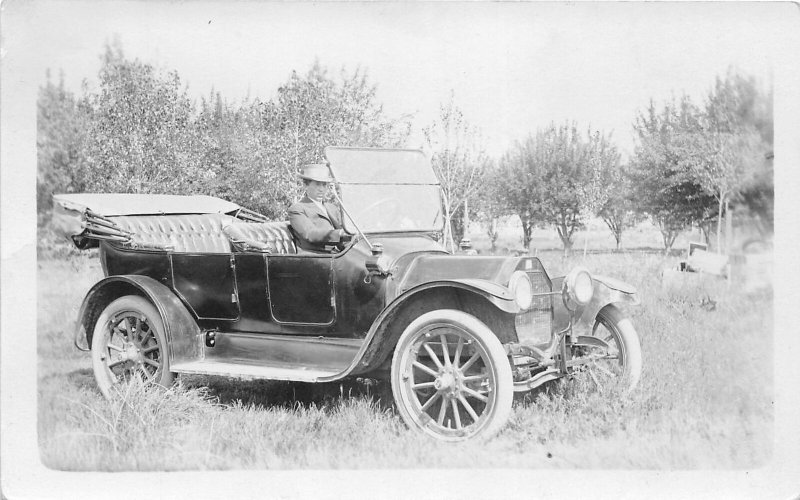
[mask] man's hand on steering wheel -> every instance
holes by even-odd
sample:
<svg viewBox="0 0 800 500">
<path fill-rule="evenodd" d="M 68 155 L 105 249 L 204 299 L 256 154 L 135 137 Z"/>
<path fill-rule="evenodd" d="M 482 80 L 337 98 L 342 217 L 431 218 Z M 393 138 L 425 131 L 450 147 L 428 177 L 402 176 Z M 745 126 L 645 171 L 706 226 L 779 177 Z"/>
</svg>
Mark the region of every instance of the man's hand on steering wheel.
<svg viewBox="0 0 800 500">
<path fill-rule="evenodd" d="M 348 242 L 352 240 L 353 236 L 351 233 L 349 233 L 342 228 L 339 229 L 339 234 L 340 242 Z"/>
</svg>

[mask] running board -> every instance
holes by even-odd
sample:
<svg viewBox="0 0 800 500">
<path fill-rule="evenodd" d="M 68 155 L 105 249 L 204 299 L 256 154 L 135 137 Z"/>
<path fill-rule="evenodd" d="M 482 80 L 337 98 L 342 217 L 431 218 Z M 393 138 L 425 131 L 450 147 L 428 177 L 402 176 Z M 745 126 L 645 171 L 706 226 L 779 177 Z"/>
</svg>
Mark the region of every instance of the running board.
<svg viewBox="0 0 800 500">
<path fill-rule="evenodd" d="M 262 379 L 303 382 L 317 382 L 322 378 L 331 377 L 340 372 L 327 370 L 305 369 L 301 367 L 283 366 L 261 366 L 246 364 L 222 362 L 210 360 L 177 363 L 170 366 L 170 370 L 177 373 L 210 375 L 249 379 Z"/>
<path fill-rule="evenodd" d="M 213 332 L 213 342 L 206 342 L 199 357 L 171 359 L 170 370 L 178 373 L 216 375 L 230 377 L 311 382 L 317 382 L 321 379 L 334 380 L 345 376 L 358 354 L 363 344 L 363 339 L 310 336 L 297 336 L 232 332 Z"/>
</svg>

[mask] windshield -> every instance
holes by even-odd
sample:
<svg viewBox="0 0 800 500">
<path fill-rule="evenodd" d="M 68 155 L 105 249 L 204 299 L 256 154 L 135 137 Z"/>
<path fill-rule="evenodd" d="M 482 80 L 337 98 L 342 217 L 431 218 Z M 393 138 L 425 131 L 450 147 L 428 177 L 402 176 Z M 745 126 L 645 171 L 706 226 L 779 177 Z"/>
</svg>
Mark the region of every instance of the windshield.
<svg viewBox="0 0 800 500">
<path fill-rule="evenodd" d="M 365 232 L 410 231 L 440 231 L 442 227 L 441 209 L 439 187 L 430 185 L 383 185 L 379 184 L 357 185 L 340 184 L 343 204 L 360 229 Z M 349 232 L 357 232 L 350 219 L 345 217 L 345 229 Z"/>
<path fill-rule="evenodd" d="M 420 150 L 349 148 L 326 148 L 326 155 L 340 191 L 345 208 L 361 230 L 367 232 L 412 231 L 441 231 L 443 223 L 439 183 L 428 160 Z M 349 217 L 345 217 L 345 229 L 351 232 L 357 231 Z"/>
</svg>

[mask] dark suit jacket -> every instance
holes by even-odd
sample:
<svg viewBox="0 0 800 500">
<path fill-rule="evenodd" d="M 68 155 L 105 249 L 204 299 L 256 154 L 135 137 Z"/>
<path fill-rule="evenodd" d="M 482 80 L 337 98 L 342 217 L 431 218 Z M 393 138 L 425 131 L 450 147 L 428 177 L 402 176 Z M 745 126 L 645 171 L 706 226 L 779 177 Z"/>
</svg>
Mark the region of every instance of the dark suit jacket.
<svg viewBox="0 0 800 500">
<path fill-rule="evenodd" d="M 307 195 L 291 206 L 288 211 L 290 225 L 298 240 L 298 246 L 305 250 L 318 251 L 322 252 L 326 251 L 325 244 L 332 245 L 338 244 L 340 240 L 338 229 L 342 228 L 341 208 L 336 204 L 324 202 L 325 211 L 321 210 Z"/>
</svg>

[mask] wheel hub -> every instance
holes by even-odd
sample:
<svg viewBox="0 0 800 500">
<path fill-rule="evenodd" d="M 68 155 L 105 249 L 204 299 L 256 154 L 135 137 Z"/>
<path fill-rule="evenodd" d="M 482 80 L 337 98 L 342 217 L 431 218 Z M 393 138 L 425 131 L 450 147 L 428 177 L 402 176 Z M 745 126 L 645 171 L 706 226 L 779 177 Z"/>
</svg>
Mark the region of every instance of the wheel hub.
<svg viewBox="0 0 800 500">
<path fill-rule="evenodd" d="M 434 386 L 436 390 L 442 392 L 449 397 L 455 397 L 460 391 L 462 386 L 460 370 L 451 368 L 445 368 L 440 371 L 434 382 Z"/>
<path fill-rule="evenodd" d="M 142 353 L 141 354 L 141 349 L 131 342 L 126 342 L 123 347 L 123 351 L 121 355 L 121 359 L 132 362 L 138 364 L 142 364 L 144 361 L 144 357 Z"/>
</svg>

